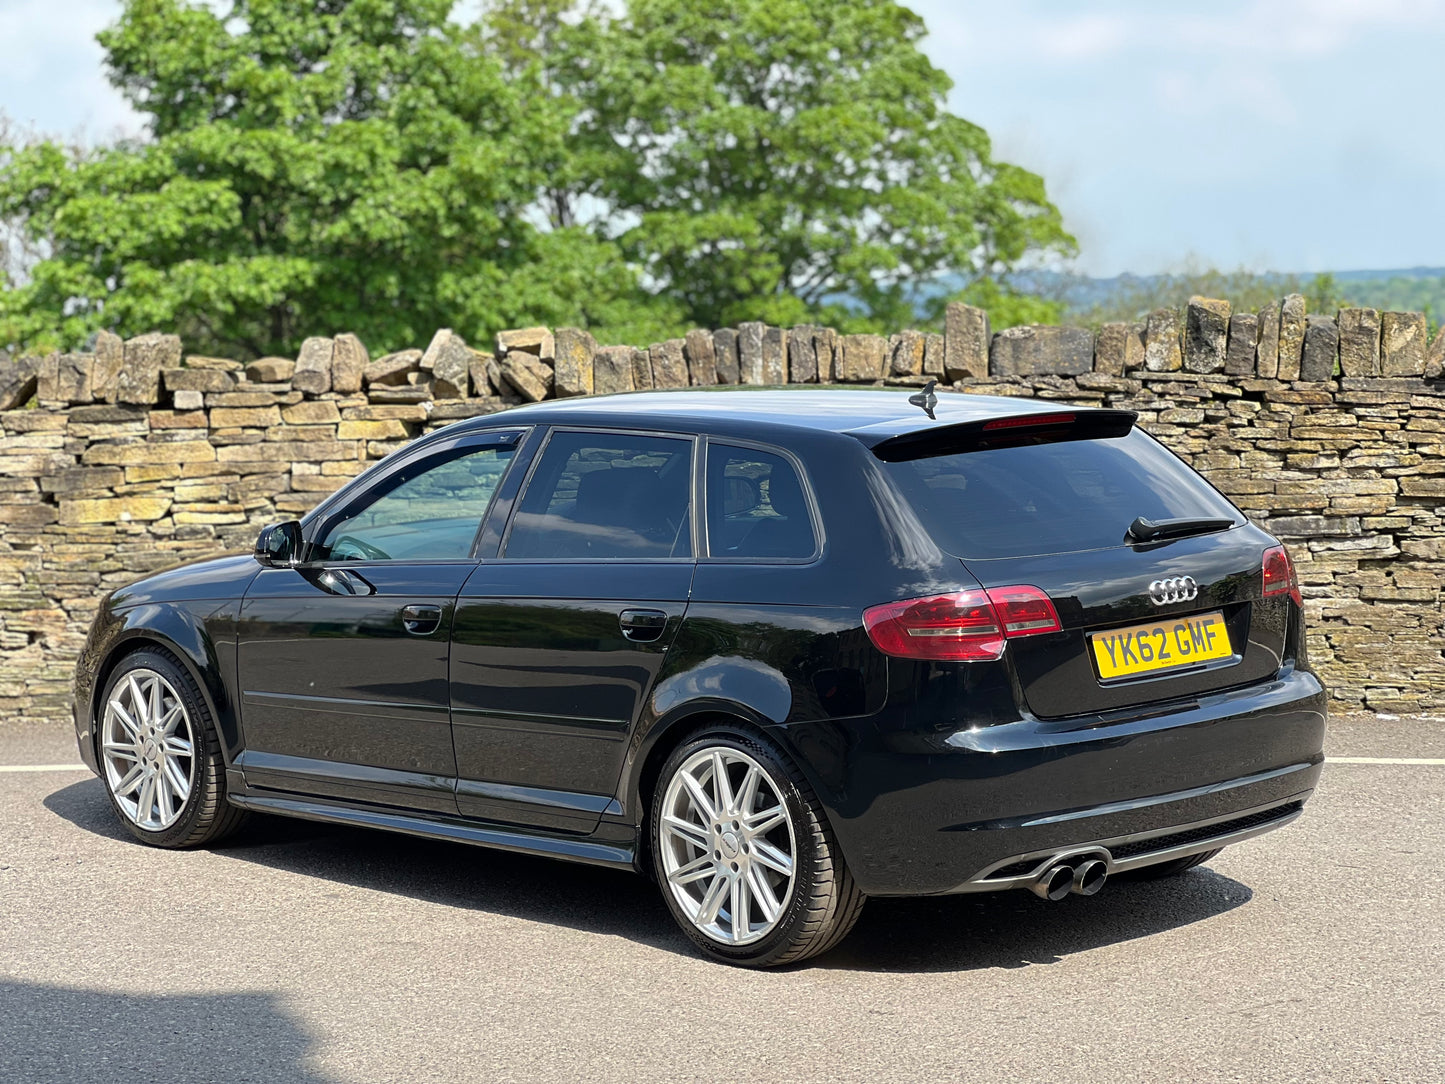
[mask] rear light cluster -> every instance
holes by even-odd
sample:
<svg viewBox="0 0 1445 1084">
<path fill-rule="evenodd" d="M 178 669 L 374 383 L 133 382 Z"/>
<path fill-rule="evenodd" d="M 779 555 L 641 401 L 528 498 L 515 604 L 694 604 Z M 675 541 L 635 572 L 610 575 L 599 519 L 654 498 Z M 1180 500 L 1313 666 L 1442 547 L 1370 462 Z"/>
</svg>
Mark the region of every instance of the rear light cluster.
<svg viewBox="0 0 1445 1084">
<path fill-rule="evenodd" d="M 1061 631 L 1061 624 L 1052 602 L 1044 592 L 1033 586 L 1022 585 L 965 591 L 894 602 L 868 608 L 864 613 L 864 626 L 876 648 L 895 657 L 941 661 L 995 661 L 1002 657 L 1008 639 Z"/>
<path fill-rule="evenodd" d="M 1298 579 L 1285 546 L 1277 546 L 1265 551 L 1263 558 L 1263 596 L 1268 597 L 1287 593 L 1296 604 L 1302 606 L 1302 596 Z"/>
</svg>

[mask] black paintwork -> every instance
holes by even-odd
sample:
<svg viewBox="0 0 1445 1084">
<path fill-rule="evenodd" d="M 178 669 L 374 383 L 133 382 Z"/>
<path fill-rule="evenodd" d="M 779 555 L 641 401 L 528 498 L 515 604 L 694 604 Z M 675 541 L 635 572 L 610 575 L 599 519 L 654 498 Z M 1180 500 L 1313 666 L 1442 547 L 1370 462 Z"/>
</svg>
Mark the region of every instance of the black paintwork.
<svg viewBox="0 0 1445 1084">
<path fill-rule="evenodd" d="M 609 864 L 641 866 L 640 832 L 657 769 L 674 744 L 694 728 L 725 720 L 763 729 L 793 757 L 818 793 L 860 888 L 871 894 L 945 893 L 1009 855 L 1180 825 L 1308 796 L 1321 766 L 1326 696 L 1304 657 L 1301 612 L 1286 596 L 1262 597 L 1261 556 L 1275 540 L 1242 518 L 1232 530 L 1074 554 L 966 562 L 942 552 L 884 473 L 873 450 L 946 443 L 990 418 L 1066 410 L 1053 403 L 942 394 L 926 413 L 902 391 L 740 389 L 642 394 L 549 402 L 447 427 L 370 469 L 303 519 L 301 534 L 311 544 L 332 517 L 406 465 L 453 447 L 506 439 L 518 449 L 478 532 L 470 560 L 439 562 L 312 562 L 266 569 L 251 556 L 223 558 L 151 576 L 104 599 L 77 669 L 76 727 L 83 758 L 95 766 L 93 717 L 108 669 L 138 642 L 162 643 L 195 675 L 218 722 L 233 800 L 241 805 Z M 757 442 L 793 455 L 806 476 L 821 550 L 813 560 L 510 561 L 497 555 L 529 466 L 551 425 L 656 431 L 706 438 Z M 862 629 L 863 608 L 895 599 L 1017 582 L 1039 585 L 1055 599 L 1063 631 L 1011 644 L 999 663 L 928 663 L 883 657 Z M 1200 672 L 1102 685 L 1084 646 L 1090 630 L 1219 608 L 1239 655 Z M 1201 585 L 1197 601 L 1156 608 L 1144 593 L 1150 579 L 1187 573 Z M 703 552 L 702 516 L 693 515 L 695 552 Z M 694 502 L 703 498 L 704 471 L 694 469 Z"/>
</svg>

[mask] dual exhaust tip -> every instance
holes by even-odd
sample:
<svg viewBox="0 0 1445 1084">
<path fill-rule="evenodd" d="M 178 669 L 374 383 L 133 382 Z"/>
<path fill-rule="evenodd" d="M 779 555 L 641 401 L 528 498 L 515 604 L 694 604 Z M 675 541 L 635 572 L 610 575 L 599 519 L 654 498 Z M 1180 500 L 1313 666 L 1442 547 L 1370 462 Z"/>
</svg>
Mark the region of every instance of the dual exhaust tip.
<svg viewBox="0 0 1445 1084">
<path fill-rule="evenodd" d="M 1083 896 L 1093 896 L 1104 886 L 1108 876 L 1107 863 L 1099 859 L 1087 859 L 1075 865 L 1060 863 L 1049 867 L 1027 887 L 1044 900 L 1059 901 L 1071 893 Z"/>
</svg>

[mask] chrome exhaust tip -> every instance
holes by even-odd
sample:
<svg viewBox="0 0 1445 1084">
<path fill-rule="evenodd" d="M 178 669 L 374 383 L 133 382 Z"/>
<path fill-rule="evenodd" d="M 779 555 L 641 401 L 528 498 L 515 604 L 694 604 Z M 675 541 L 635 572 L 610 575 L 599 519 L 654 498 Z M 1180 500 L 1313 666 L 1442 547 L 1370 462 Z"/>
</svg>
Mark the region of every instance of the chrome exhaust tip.
<svg viewBox="0 0 1445 1084">
<path fill-rule="evenodd" d="M 1072 893 L 1084 896 L 1095 895 L 1105 884 L 1108 874 L 1107 864 L 1101 860 L 1093 859 L 1081 863 L 1074 868 L 1071 886 Z"/>
<path fill-rule="evenodd" d="M 1029 889 L 1041 898 L 1052 901 L 1060 901 L 1072 891 L 1075 874 L 1074 867 L 1060 864 L 1050 867 L 1029 885 Z"/>
</svg>

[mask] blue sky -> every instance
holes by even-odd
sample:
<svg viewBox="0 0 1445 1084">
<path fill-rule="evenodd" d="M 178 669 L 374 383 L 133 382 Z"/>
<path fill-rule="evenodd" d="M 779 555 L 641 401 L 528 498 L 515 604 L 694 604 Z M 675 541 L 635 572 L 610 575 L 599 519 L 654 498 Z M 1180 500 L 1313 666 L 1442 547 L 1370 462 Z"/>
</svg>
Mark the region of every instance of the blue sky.
<svg viewBox="0 0 1445 1084">
<path fill-rule="evenodd" d="M 1081 246 L 1077 269 L 1095 274 L 1176 270 L 1188 265 L 1298 272 L 1445 265 L 1445 0 L 1095 0 L 913 0 L 932 31 L 924 48 L 953 81 L 952 108 L 991 132 L 999 156 L 1041 172 Z M 119 12 L 119 0 L 0 0 L 0 111 L 43 130 L 93 140 L 140 125 L 105 81 L 93 35 Z"/>
</svg>

